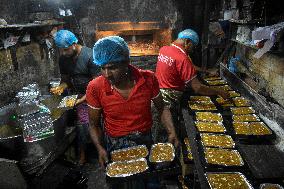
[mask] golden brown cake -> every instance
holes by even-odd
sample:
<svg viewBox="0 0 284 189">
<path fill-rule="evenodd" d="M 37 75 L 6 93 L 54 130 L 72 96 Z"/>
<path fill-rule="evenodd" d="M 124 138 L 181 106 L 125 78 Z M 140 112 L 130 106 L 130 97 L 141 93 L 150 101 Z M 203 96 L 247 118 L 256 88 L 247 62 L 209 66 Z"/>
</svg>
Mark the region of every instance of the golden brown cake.
<svg viewBox="0 0 284 189">
<path fill-rule="evenodd" d="M 229 149 L 215 148 L 205 148 L 205 152 L 204 150 L 206 162 L 209 164 L 221 165 L 226 166 L 241 166 L 244 164 L 242 159 L 238 151 Z"/>
<path fill-rule="evenodd" d="M 236 115 L 249 114 L 254 114 L 255 112 L 255 110 L 251 107 L 232 107 L 231 110 L 232 114 Z"/>
<path fill-rule="evenodd" d="M 233 98 L 233 101 L 235 105 L 236 106 L 240 107 L 241 106 L 250 106 L 250 104 L 249 100 L 246 99 L 242 97 L 237 97 Z"/>
<path fill-rule="evenodd" d="M 205 133 L 201 134 L 201 140 L 204 146 L 209 147 L 213 147 L 230 148 L 234 148 L 235 146 L 235 144 L 231 136 L 227 135 L 219 134 L 212 134 Z"/>
<path fill-rule="evenodd" d="M 156 143 L 158 144 L 153 144 L 151 150 L 150 156 L 149 158 L 150 162 L 168 162 L 173 161 L 175 156 L 174 152 L 174 148 L 172 144 L 170 143 Z"/>
<path fill-rule="evenodd" d="M 241 122 L 247 122 L 258 121 L 260 120 L 258 116 L 254 114 L 246 114 L 244 115 L 233 115 L 232 119 L 234 120 L 232 121 Z"/>
<path fill-rule="evenodd" d="M 111 157 L 112 161 L 125 161 L 138 159 L 146 157 L 148 154 L 148 150 L 146 146 L 145 145 L 142 145 L 138 146 L 122 149 L 114 151 L 111 152 Z"/>
<path fill-rule="evenodd" d="M 224 99 L 221 97 L 217 97 L 219 98 L 216 98 L 217 103 L 222 106 L 225 107 L 233 107 L 234 105 L 232 101 L 230 100 L 232 99 Z"/>
<path fill-rule="evenodd" d="M 204 112 L 198 112 L 194 113 L 196 114 L 196 119 L 197 121 L 212 122 L 222 122 L 223 120 L 222 115 L 220 113 Z"/>
<path fill-rule="evenodd" d="M 225 85 L 228 83 L 226 81 L 222 80 L 214 80 L 212 81 L 207 81 L 207 84 L 211 86 L 221 85 Z"/>
<path fill-rule="evenodd" d="M 211 189 L 248 189 L 252 188 L 250 184 L 249 184 L 244 176 L 240 173 L 232 173 L 228 172 L 226 173 L 207 173 L 206 175 Z"/>
<path fill-rule="evenodd" d="M 205 122 L 198 122 L 200 121 L 196 122 L 195 123 L 197 128 L 199 132 L 206 132 L 221 133 L 225 133 L 226 131 L 226 130 L 222 123 Z"/>
<path fill-rule="evenodd" d="M 193 110 L 204 110 L 208 111 L 217 110 L 217 109 L 213 102 L 205 102 L 207 101 L 195 102 L 189 101 L 189 108 Z"/>
<path fill-rule="evenodd" d="M 148 168 L 147 162 L 145 158 L 141 158 L 143 159 L 129 161 L 121 162 L 115 162 L 108 164 L 106 170 L 106 174 L 111 177 L 123 177 L 128 176 L 146 171 Z"/>
<path fill-rule="evenodd" d="M 212 102 L 210 97 L 208 96 L 190 96 L 190 101 L 194 102 L 192 101 L 197 102 L 195 101 L 200 102 L 201 101 Z"/>
</svg>

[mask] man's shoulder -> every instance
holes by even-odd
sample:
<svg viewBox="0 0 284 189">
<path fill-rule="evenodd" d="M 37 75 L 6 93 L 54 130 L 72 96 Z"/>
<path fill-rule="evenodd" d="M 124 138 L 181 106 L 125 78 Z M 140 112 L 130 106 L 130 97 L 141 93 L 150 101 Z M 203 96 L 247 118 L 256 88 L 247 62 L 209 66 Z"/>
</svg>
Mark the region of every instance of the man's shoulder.
<svg viewBox="0 0 284 189">
<path fill-rule="evenodd" d="M 93 87 L 100 88 L 102 87 L 105 80 L 106 79 L 102 76 L 100 76 L 96 77 L 96 78 L 91 80 L 89 83 L 89 87 Z"/>
</svg>

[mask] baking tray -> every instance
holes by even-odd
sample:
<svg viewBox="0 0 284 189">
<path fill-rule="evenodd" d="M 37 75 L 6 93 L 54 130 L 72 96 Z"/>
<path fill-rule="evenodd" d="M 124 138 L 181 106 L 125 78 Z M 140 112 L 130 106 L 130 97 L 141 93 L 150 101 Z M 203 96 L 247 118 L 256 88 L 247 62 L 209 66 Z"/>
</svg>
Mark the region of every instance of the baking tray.
<svg viewBox="0 0 284 189">
<path fill-rule="evenodd" d="M 236 122 L 256 122 L 260 121 L 259 115 L 258 117 L 256 114 L 246 114 L 244 115 L 232 115 L 232 120 Z"/>
<path fill-rule="evenodd" d="M 227 131 L 227 130 L 223 124 L 224 123 L 217 123 L 203 122 L 199 122 L 195 121 L 194 124 L 196 128 L 198 133 L 221 133 L 225 134 Z M 197 125 L 197 124 L 201 123 L 199 124 L 205 124 L 205 125 L 209 124 L 216 125 L 214 124 L 219 125 L 220 125 L 220 129 L 221 129 L 222 127 L 222 131 L 220 130 L 220 131 L 208 130 L 199 130 L 198 126 Z"/>
<path fill-rule="evenodd" d="M 229 135 L 222 134 L 208 133 L 200 133 L 200 141 L 203 147 L 204 149 L 204 147 L 217 148 L 226 148 L 231 149 L 235 148 L 235 143 L 231 136 Z M 207 136 L 208 134 L 209 138 L 211 136 L 215 136 L 228 137 L 229 139 L 230 141 L 231 139 L 232 145 L 230 146 L 218 146 L 208 145 L 204 144 L 204 140 L 203 142 L 202 138 Z"/>
<path fill-rule="evenodd" d="M 204 103 L 204 101 L 196 102 L 192 101 L 188 101 L 188 106 L 191 113 L 190 114 L 194 113 L 192 112 L 201 111 L 205 111 L 216 112 L 218 110 L 216 106 L 213 101 L 209 102 L 205 101 Z"/>
<path fill-rule="evenodd" d="M 200 159 L 205 171 L 246 171 L 247 169 L 247 164 L 246 164 L 244 159 L 242 157 L 241 161 L 241 165 L 240 166 L 236 165 L 229 165 L 215 164 L 207 163 L 207 161 L 205 157 L 205 153 L 204 149 L 206 149 L 202 146 L 201 141 L 198 141 L 198 146 L 200 157 Z M 241 156 L 239 152 L 237 149 L 231 149 L 215 148 L 211 148 L 214 149 L 218 149 L 234 151 L 238 152 L 239 155 Z"/>
<path fill-rule="evenodd" d="M 130 180 L 145 179 L 154 178 L 152 177 L 160 178 L 171 175 L 177 175 L 181 174 L 181 166 L 179 161 L 178 161 L 176 157 L 168 166 L 156 166 L 160 164 L 154 164 L 148 161 L 148 166 L 149 168 L 144 172 L 143 172 L 125 177 L 108 177 L 110 176 L 106 175 L 106 182 L 111 184 L 115 184 L 124 182 L 128 182 Z"/>
<path fill-rule="evenodd" d="M 146 146 L 147 145 L 138 145 L 136 146 L 115 150 L 110 153 L 111 159 L 113 161 L 128 161 L 142 158 L 146 158 L 148 156 L 149 152 Z M 115 153 L 126 153 L 128 152 L 127 156 L 128 156 L 127 158 L 123 160 L 124 159 L 119 158 L 113 159 L 115 157 L 113 157 Z M 137 150 L 140 149 L 138 153 L 139 153 L 140 156 L 138 158 L 136 155 L 136 158 L 134 153 L 133 155 L 133 150 Z M 131 152 L 132 150 L 132 154 L 128 154 Z M 143 152 L 140 151 L 143 150 Z"/>
<path fill-rule="evenodd" d="M 68 109 L 73 109 L 76 103 L 76 102 L 78 95 L 69 95 L 71 96 L 67 96 L 62 99 L 58 106 L 58 108 L 62 108 L 67 110 Z M 69 105 L 68 106 L 68 101 L 72 101 L 73 103 Z"/>
<path fill-rule="evenodd" d="M 223 118 L 221 114 L 220 113 L 210 112 L 195 112 L 195 117 L 194 117 L 196 121 L 205 122 L 214 122 L 221 123 L 223 122 Z"/>
<path fill-rule="evenodd" d="M 189 97 L 189 101 L 196 102 L 204 101 L 203 102 L 205 101 L 206 102 L 211 102 L 212 101 L 210 96 L 204 96 L 198 95 L 194 95 Z"/>
<path fill-rule="evenodd" d="M 211 77 L 206 77 L 202 79 L 206 82 L 207 81 L 221 80 L 223 79 L 219 76 L 213 76 Z"/>
<path fill-rule="evenodd" d="M 250 114 L 254 114 L 257 112 L 251 107 L 232 107 L 230 108 L 232 115 L 243 115 Z"/>
<path fill-rule="evenodd" d="M 246 184 L 247 185 L 249 189 L 253 189 L 253 186 L 251 184 L 243 174 L 239 172 L 208 172 L 204 174 L 206 175 L 205 176 L 211 189 L 226 189 L 226 187 L 224 186 L 219 187 L 215 187 L 212 185 L 213 184 L 209 182 L 209 178 L 208 178 L 210 174 L 236 174 L 240 176 Z M 236 186 L 235 189 L 239 188 L 241 189 L 241 187 Z"/>
<path fill-rule="evenodd" d="M 264 183 L 259 185 L 261 186 L 258 188 L 263 189 L 284 189 L 281 185 L 277 184 L 269 183 Z"/>
<path fill-rule="evenodd" d="M 227 85 L 228 83 L 224 80 L 221 79 L 219 80 L 207 81 L 209 80 L 206 81 L 207 85 L 212 86 L 216 86 Z"/>
<path fill-rule="evenodd" d="M 251 102 L 247 99 L 243 97 L 236 97 L 231 99 L 233 100 L 233 101 L 236 107 L 242 107 L 251 106 Z"/>
<path fill-rule="evenodd" d="M 153 144 L 151 147 L 149 158 L 149 161 L 152 163 L 157 163 L 172 162 L 175 158 L 175 150 L 174 146 L 170 143 L 156 143 L 158 144 Z M 171 156 L 170 160 L 166 161 L 160 160 L 155 161 L 153 158 L 154 153 L 153 151 L 159 146 L 163 147 L 167 147 L 171 148 Z"/>
<path fill-rule="evenodd" d="M 146 171 L 149 167 L 147 163 L 147 160 L 144 158 L 140 158 L 142 159 L 134 160 L 127 161 L 121 162 L 113 162 L 107 165 L 106 170 L 106 175 L 109 177 L 126 177 L 137 174 L 141 173 Z M 109 172 L 112 166 L 118 165 L 122 165 L 124 164 L 126 166 L 133 163 L 137 163 L 138 162 L 142 163 L 144 167 L 143 166 L 143 170 L 141 170 L 141 171 L 137 169 L 135 171 L 137 172 L 127 173 L 122 173 L 114 175 L 110 174 Z"/>
<path fill-rule="evenodd" d="M 234 137 L 238 139 L 241 143 L 260 143 L 264 144 L 267 143 L 271 143 L 276 137 L 276 135 L 272 129 L 268 126 L 260 119 L 260 123 L 261 122 L 268 128 L 271 133 L 272 134 L 264 135 L 257 135 L 247 134 L 249 135 L 243 134 L 236 134 L 233 124 L 233 122 L 231 122 L 231 129 L 232 127 Z M 248 121 L 247 123 L 249 124 Z M 253 121 L 252 123 L 254 123 Z"/>
</svg>

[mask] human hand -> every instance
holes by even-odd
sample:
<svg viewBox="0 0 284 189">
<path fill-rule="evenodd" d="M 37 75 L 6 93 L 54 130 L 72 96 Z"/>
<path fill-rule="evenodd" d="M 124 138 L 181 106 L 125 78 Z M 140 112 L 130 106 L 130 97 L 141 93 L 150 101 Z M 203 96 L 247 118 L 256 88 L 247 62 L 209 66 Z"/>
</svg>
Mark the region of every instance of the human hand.
<svg viewBox="0 0 284 189">
<path fill-rule="evenodd" d="M 207 72 L 209 77 L 218 76 L 219 74 L 219 69 L 215 68 L 209 68 L 211 69 L 207 69 L 207 71 L 205 72 Z"/>
<path fill-rule="evenodd" d="M 99 163 L 102 168 L 105 168 L 105 164 L 108 162 L 108 158 L 106 150 L 103 148 L 99 150 L 98 153 L 98 157 Z"/>
<path fill-rule="evenodd" d="M 177 137 L 175 131 L 174 133 L 170 133 L 168 136 L 168 141 L 174 145 L 176 147 L 180 146 L 179 145 L 179 141 Z"/>
<path fill-rule="evenodd" d="M 63 93 L 64 89 L 64 87 L 63 87 L 59 85 L 59 86 L 51 88 L 50 91 L 51 93 L 57 95 L 61 95 Z"/>
<path fill-rule="evenodd" d="M 228 91 L 223 90 L 219 90 L 218 92 L 220 96 L 224 99 L 226 99 L 230 98 L 230 95 Z"/>
</svg>

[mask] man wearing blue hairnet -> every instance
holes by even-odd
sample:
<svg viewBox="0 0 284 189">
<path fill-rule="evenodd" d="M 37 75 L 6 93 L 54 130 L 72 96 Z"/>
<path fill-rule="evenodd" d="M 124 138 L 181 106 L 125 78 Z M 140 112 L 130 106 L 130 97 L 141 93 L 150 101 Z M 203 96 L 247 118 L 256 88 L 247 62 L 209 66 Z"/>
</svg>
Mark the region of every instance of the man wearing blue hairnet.
<svg viewBox="0 0 284 189">
<path fill-rule="evenodd" d="M 55 33 L 54 40 L 55 44 L 59 49 L 60 56 L 59 61 L 59 65 L 61 76 L 61 83 L 58 87 L 50 88 L 52 93 L 60 95 L 67 88 L 71 89 L 73 94 L 78 94 L 78 98 L 76 102 L 77 123 L 79 148 L 80 158 L 79 163 L 83 165 L 86 161 L 85 152 L 85 148 L 87 140 L 88 132 L 88 110 L 87 105 L 85 101 L 86 96 L 85 93 L 87 85 L 91 79 L 99 74 L 99 70 L 98 66 L 94 65 L 92 61 L 92 49 L 82 45 L 78 44 L 78 40 L 76 36 L 71 32 L 67 30 L 60 30 Z"/>
<path fill-rule="evenodd" d="M 98 151 L 100 163 L 102 167 L 108 160 L 107 152 L 123 148 L 145 144 L 149 147 L 152 143 L 151 130 L 152 125 L 151 100 L 157 108 L 163 124 L 167 131 L 168 137 L 168 141 L 172 143 L 177 147 L 178 141 L 172 121 L 169 109 L 164 106 L 163 100 L 159 90 L 158 82 L 153 72 L 144 70 L 140 70 L 129 64 L 130 60 L 129 50 L 125 41 L 121 38 L 117 36 L 111 36 L 98 40 L 93 47 L 93 53 L 94 63 L 101 67 L 102 76 L 100 76 L 90 82 L 87 88 L 86 97 L 89 108 L 90 128 L 91 137 Z M 104 124 L 103 126 L 106 139 L 106 149 L 102 142 L 103 135 L 102 130 L 98 125 L 102 114 L 103 116 Z M 136 184 L 134 188 L 144 188 L 143 182 L 140 186 Z"/>
<path fill-rule="evenodd" d="M 193 51 L 194 47 L 198 46 L 199 40 L 198 34 L 194 30 L 190 29 L 186 29 L 178 34 L 178 38 L 173 42 L 171 46 L 165 46 L 160 49 L 156 69 L 156 75 L 158 79 L 161 93 L 165 102 L 172 110 L 172 114 L 178 112 L 176 108 L 178 107 L 184 90 L 191 88 L 195 93 L 203 95 L 219 95 L 224 98 L 228 98 L 229 96 L 228 92 L 226 91 L 214 89 L 210 87 L 204 85 L 198 80 L 196 68 L 193 64 L 188 54 Z M 179 131 L 177 136 L 182 135 L 183 131 Z"/>
</svg>

